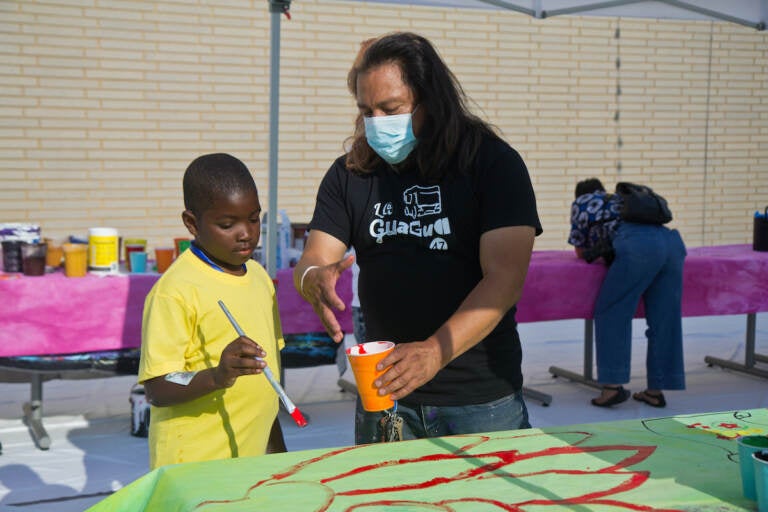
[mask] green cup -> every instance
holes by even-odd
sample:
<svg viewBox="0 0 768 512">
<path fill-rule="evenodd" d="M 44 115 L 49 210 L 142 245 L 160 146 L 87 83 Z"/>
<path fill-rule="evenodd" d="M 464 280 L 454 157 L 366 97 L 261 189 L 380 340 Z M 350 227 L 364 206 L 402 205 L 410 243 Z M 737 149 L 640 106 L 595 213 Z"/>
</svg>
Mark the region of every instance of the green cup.
<svg viewBox="0 0 768 512">
<path fill-rule="evenodd" d="M 174 238 L 174 247 L 175 251 L 174 256 L 176 258 L 187 249 L 189 249 L 191 242 L 191 240 L 187 238 Z"/>
<path fill-rule="evenodd" d="M 768 450 L 768 436 L 764 435 L 749 435 L 737 438 L 739 458 L 743 495 L 748 499 L 753 500 L 757 500 L 754 465 L 752 455 L 754 453 L 763 450 Z"/>
</svg>

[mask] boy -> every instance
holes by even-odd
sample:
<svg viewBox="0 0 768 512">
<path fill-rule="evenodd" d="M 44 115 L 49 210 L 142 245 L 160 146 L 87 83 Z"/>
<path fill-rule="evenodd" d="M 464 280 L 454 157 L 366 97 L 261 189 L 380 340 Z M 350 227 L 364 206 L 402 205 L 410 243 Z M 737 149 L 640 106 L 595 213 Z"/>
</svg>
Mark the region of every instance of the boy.
<svg viewBox="0 0 768 512">
<path fill-rule="evenodd" d="M 184 206 L 182 221 L 194 238 L 190 250 L 184 251 L 156 283 L 145 300 L 142 330 L 142 346 L 138 381 L 144 384 L 151 409 L 149 436 L 150 468 L 176 463 L 256 455 L 286 451 L 281 429 L 277 417 L 279 398 L 261 371 L 268 364 L 279 376 L 279 351 L 284 346 L 274 286 L 267 273 L 251 256 L 259 240 L 261 208 L 255 183 L 247 167 L 234 156 L 219 153 L 200 156 L 189 165 L 183 177 Z M 249 337 L 239 337 L 218 304 L 219 299 L 224 303 Z"/>
</svg>

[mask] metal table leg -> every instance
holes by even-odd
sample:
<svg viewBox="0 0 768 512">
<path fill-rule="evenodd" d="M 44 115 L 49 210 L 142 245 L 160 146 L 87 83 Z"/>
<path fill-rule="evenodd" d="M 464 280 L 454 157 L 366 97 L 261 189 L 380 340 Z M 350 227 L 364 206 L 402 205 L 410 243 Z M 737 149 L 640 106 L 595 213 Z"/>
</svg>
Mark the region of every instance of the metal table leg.
<svg viewBox="0 0 768 512">
<path fill-rule="evenodd" d="M 542 406 L 549 406 L 552 400 L 552 396 L 548 394 L 529 388 L 524 386 L 522 390 L 524 396 L 540 402 L 541 402 Z"/>
<path fill-rule="evenodd" d="M 593 364 L 594 324 L 593 319 L 585 319 L 584 338 L 584 348 L 583 353 L 584 357 L 583 366 L 583 373 L 579 374 L 556 366 L 551 366 L 548 371 L 555 377 L 563 377 L 575 382 L 599 389 L 601 385 L 593 379 L 593 374 L 592 370 Z"/>
<path fill-rule="evenodd" d="M 31 375 L 31 400 L 23 405 L 24 416 L 24 420 L 37 447 L 42 450 L 46 450 L 50 448 L 51 442 L 50 438 L 42 423 L 42 397 L 43 375 L 34 371 Z"/>
<path fill-rule="evenodd" d="M 339 377 L 337 384 L 341 389 L 343 391 L 349 392 L 354 394 L 358 393 L 357 389 L 356 384 L 345 379 Z"/>
<path fill-rule="evenodd" d="M 768 378 L 768 371 L 757 368 L 755 368 L 755 361 L 768 362 L 768 356 L 755 353 L 756 313 L 747 313 L 747 319 L 745 345 L 745 361 L 743 365 L 735 362 L 709 356 L 705 356 L 705 362 L 710 366 L 715 365 L 761 377 Z"/>
</svg>

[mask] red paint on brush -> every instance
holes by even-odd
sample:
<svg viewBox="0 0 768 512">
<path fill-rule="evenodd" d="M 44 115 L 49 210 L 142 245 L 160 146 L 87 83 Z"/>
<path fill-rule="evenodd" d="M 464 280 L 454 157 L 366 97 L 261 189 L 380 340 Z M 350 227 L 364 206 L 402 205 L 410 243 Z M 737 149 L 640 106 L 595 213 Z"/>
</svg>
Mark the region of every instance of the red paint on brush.
<svg viewBox="0 0 768 512">
<path fill-rule="evenodd" d="M 307 420 L 305 419 L 303 415 L 297 407 L 294 411 L 290 413 L 290 415 L 294 420 L 298 426 L 298 427 L 302 428 L 307 426 L 308 424 Z"/>
</svg>

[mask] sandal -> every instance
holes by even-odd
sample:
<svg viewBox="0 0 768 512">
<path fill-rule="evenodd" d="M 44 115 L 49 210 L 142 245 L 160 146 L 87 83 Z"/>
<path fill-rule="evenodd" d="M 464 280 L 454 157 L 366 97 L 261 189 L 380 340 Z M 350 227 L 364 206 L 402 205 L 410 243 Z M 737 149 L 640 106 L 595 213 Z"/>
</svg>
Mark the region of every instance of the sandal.
<svg viewBox="0 0 768 512">
<path fill-rule="evenodd" d="M 625 402 L 630 397 L 631 393 L 622 386 L 615 387 L 603 386 L 603 392 L 608 391 L 615 391 L 615 394 L 606 399 L 599 401 L 602 396 L 595 398 L 591 400 L 592 405 L 599 407 L 610 407 Z"/>
<path fill-rule="evenodd" d="M 657 394 L 649 393 L 646 389 L 646 391 L 639 392 L 634 394 L 633 398 L 638 401 L 643 402 L 653 407 L 662 408 L 666 406 L 665 398 L 662 392 L 660 392 Z"/>
</svg>

